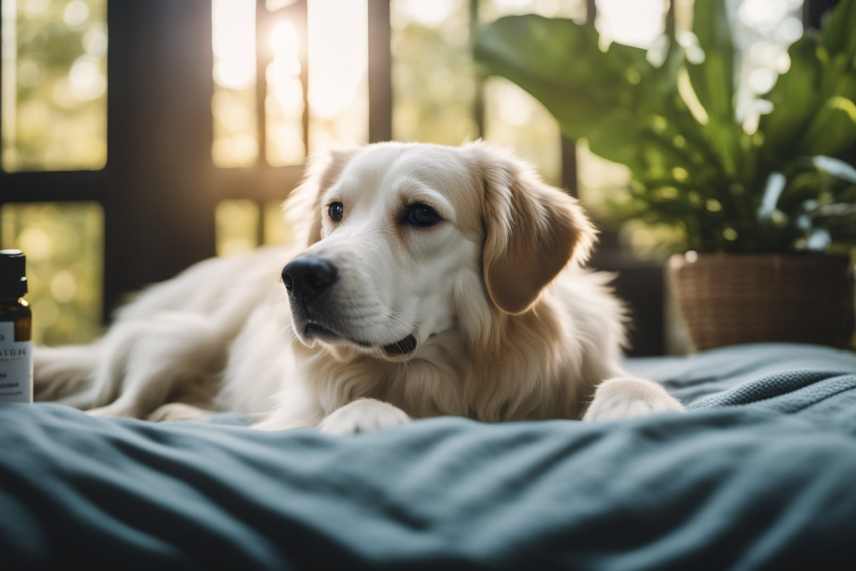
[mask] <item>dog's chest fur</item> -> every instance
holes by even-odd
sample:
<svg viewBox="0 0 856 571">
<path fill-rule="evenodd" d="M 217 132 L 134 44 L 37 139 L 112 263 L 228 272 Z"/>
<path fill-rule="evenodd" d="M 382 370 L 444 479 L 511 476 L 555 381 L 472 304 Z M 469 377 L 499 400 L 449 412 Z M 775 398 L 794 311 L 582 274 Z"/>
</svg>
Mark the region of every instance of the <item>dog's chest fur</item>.
<svg viewBox="0 0 856 571">
<path fill-rule="evenodd" d="M 484 421 L 518 420 L 548 418 L 578 418 L 594 386 L 596 373 L 587 371 L 554 312 L 545 307 L 542 312 L 504 320 L 496 324 L 497 332 L 478 343 L 459 332 L 445 334 L 420 347 L 418 355 L 406 363 L 391 363 L 345 350 L 332 359 L 328 349 L 305 347 L 294 339 L 293 348 L 302 378 L 310 380 L 312 390 L 325 415 L 358 398 L 374 398 L 397 406 L 413 417 L 420 418 L 445 415 L 464 416 Z"/>
</svg>

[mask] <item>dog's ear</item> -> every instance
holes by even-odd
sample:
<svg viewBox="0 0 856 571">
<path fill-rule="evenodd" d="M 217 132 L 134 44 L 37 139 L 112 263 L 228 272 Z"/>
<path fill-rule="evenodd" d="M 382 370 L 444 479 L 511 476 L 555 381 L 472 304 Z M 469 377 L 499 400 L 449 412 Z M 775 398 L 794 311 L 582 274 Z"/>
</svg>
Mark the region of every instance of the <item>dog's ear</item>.
<svg viewBox="0 0 856 571">
<path fill-rule="evenodd" d="M 311 245 L 320 240 L 322 224 L 320 199 L 323 193 L 336 183 L 348 162 L 356 153 L 358 149 L 345 149 L 326 152 L 316 155 L 309 160 L 302 183 L 294 190 L 284 204 L 287 222 L 298 229 L 298 234 L 307 246 Z"/>
<path fill-rule="evenodd" d="M 488 295 L 494 305 L 506 313 L 515 314 L 525 313 L 536 301 L 542 289 L 550 283 L 570 262 L 585 262 L 596 237 L 596 231 L 574 198 L 562 191 L 543 183 L 527 165 L 482 143 L 473 143 L 467 149 L 475 158 L 484 193 L 482 212 L 485 235 L 482 260 L 483 278 Z"/>
</svg>

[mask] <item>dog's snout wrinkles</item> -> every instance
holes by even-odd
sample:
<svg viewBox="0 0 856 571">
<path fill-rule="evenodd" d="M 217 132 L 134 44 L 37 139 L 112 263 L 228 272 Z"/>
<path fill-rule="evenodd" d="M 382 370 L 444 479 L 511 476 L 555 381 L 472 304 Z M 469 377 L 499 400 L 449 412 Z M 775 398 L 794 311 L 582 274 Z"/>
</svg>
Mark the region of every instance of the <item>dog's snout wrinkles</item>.
<svg viewBox="0 0 856 571">
<path fill-rule="evenodd" d="M 336 266 L 326 259 L 316 256 L 302 256 L 290 262 L 283 268 L 282 275 L 283 283 L 289 292 L 302 298 L 307 301 L 321 294 L 336 282 L 338 278 L 338 272 Z"/>
</svg>

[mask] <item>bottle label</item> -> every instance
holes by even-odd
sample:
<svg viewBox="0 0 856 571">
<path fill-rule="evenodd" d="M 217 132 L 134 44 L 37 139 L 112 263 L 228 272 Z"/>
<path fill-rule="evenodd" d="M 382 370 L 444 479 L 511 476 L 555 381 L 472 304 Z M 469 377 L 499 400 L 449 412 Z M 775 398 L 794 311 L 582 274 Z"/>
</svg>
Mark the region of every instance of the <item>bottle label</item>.
<svg viewBox="0 0 856 571">
<path fill-rule="evenodd" d="M 15 322 L 0 322 L 0 402 L 20 402 L 27 403 L 32 402 L 32 378 L 33 374 L 32 363 L 32 350 L 30 341 L 17 341 L 15 337 Z"/>
</svg>

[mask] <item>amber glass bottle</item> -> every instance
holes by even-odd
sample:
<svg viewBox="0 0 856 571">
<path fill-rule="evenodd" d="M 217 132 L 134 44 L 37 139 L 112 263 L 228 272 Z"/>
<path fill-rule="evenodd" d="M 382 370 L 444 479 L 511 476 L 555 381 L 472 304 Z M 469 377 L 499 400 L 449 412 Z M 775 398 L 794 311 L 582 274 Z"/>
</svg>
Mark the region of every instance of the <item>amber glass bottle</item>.
<svg viewBox="0 0 856 571">
<path fill-rule="evenodd" d="M 31 311 L 24 297 L 27 292 L 27 285 L 24 254 L 18 250 L 0 250 L 0 402 L 33 402 L 33 378 L 31 338 Z"/>
</svg>

